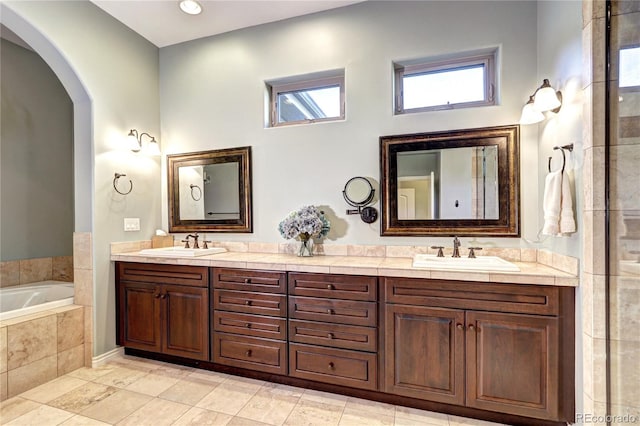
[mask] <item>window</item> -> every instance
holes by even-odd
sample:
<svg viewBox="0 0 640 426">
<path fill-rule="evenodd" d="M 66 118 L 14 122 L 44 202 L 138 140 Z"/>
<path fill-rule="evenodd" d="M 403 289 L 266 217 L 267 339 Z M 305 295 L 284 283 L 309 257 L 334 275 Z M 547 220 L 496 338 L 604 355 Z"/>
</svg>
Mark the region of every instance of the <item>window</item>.
<svg viewBox="0 0 640 426">
<path fill-rule="evenodd" d="M 270 123 L 272 127 L 295 124 L 337 120 L 344 119 L 344 71 L 294 77 L 276 81 L 268 82 L 267 86 L 270 94 Z"/>
<path fill-rule="evenodd" d="M 497 50 L 486 53 L 478 53 L 441 60 L 423 60 L 407 62 L 398 62 L 394 64 L 395 72 L 395 110 L 396 114 L 458 108 L 495 105 L 495 61 Z"/>
<path fill-rule="evenodd" d="M 629 47 L 621 48 L 619 54 L 619 87 L 622 89 L 627 89 L 624 91 L 637 91 L 640 86 L 640 46 L 635 46 L 633 47 Z"/>
</svg>

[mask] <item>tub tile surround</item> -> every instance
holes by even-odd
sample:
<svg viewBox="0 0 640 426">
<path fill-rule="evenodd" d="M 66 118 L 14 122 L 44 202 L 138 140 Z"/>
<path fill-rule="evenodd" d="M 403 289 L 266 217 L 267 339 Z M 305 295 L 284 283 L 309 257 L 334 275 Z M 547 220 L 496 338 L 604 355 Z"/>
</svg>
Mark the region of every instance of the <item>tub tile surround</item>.
<svg viewBox="0 0 640 426">
<path fill-rule="evenodd" d="M 50 280 L 69 282 L 73 282 L 74 278 L 73 271 L 73 256 L 59 256 L 55 257 L 37 258 L 0 262 L 0 287 L 5 287 L 21 285 L 27 285 L 31 283 Z"/>
<path fill-rule="evenodd" d="M 435 254 L 437 250 L 422 246 L 394 246 L 316 245 L 318 256 L 302 258 L 295 256 L 290 248 L 298 244 L 235 243 L 214 242 L 214 245 L 227 247 L 228 252 L 194 258 L 163 258 L 139 255 L 138 251 L 149 246 L 148 240 L 139 242 L 111 243 L 111 260 L 150 263 L 262 269 L 283 271 L 406 277 L 434 278 L 438 279 L 469 280 L 572 286 L 578 286 L 579 259 L 543 250 L 527 248 L 496 248 L 488 247 L 483 250 L 482 255 L 498 256 L 513 262 L 520 268 L 520 272 L 464 272 L 421 269 L 411 267 L 413 254 L 429 253 Z M 255 252 L 251 249 L 266 249 L 262 252 Z M 445 251 L 445 255 L 451 255 L 451 249 Z M 328 255 L 327 252 L 340 254 Z M 279 252 L 274 252 L 277 245 Z"/>
<path fill-rule="evenodd" d="M 0 372 L 2 380 L 2 400 L 9 398 L 54 379 L 59 376 L 84 366 L 84 307 L 71 305 L 21 317 L 13 318 L 0 323 Z"/>
<path fill-rule="evenodd" d="M 94 282 L 92 238 L 92 234 L 88 232 L 75 232 L 73 238 L 73 266 L 74 276 L 79 278 L 74 280 L 75 304 L 84 307 L 84 350 L 83 365 L 88 366 L 92 365 L 93 357 L 93 294 Z"/>
</svg>

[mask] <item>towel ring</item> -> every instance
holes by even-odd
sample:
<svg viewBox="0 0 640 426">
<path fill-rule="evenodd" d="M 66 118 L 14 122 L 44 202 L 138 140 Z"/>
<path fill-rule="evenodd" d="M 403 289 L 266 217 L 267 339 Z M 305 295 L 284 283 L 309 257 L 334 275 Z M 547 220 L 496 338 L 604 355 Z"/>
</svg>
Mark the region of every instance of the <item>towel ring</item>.
<svg viewBox="0 0 640 426">
<path fill-rule="evenodd" d="M 121 192 L 117 187 L 117 183 L 120 177 L 124 177 L 127 175 L 116 172 L 114 176 L 113 182 L 113 186 L 116 192 L 122 195 L 127 195 L 132 192 L 133 185 L 131 180 L 129 178 L 129 182 L 130 186 L 128 191 L 126 192 Z"/>
<path fill-rule="evenodd" d="M 565 169 L 566 163 L 566 159 L 565 150 L 569 150 L 567 151 L 571 152 L 573 151 L 574 144 L 567 144 L 569 145 L 560 146 L 556 146 L 552 149 L 555 150 L 560 150 L 562 154 L 562 164 L 561 173 L 563 173 Z M 552 156 L 548 156 L 548 172 L 551 172 L 551 166 Z"/>
<path fill-rule="evenodd" d="M 193 184 L 190 185 L 191 192 L 191 196 L 194 201 L 198 201 L 200 200 L 202 196 L 202 192 L 201 188 L 197 185 Z M 199 194 L 197 198 L 196 197 L 194 194 L 194 189 L 197 189 L 199 192 Z"/>
</svg>

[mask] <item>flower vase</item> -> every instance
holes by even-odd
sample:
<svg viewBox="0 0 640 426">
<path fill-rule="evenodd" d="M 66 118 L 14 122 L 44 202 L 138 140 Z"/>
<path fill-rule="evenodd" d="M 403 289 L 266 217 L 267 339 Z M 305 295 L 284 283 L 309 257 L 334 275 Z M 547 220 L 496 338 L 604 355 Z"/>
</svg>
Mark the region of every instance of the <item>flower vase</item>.
<svg viewBox="0 0 640 426">
<path fill-rule="evenodd" d="M 300 239 L 300 245 L 298 253 L 298 256 L 303 257 L 309 257 L 313 256 L 313 238 L 309 237 L 304 238 L 301 234 Z"/>
</svg>

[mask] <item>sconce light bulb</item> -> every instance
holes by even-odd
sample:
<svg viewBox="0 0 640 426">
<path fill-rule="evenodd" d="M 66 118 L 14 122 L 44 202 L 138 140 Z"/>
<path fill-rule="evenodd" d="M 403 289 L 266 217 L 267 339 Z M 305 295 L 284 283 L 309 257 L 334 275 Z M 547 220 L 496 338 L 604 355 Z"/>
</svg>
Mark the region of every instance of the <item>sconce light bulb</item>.
<svg viewBox="0 0 640 426">
<path fill-rule="evenodd" d="M 520 124 L 526 125 L 529 124 L 534 124 L 543 121 L 545 117 L 542 113 L 534 107 L 534 97 L 530 96 L 529 100 L 523 108 L 520 120 Z"/>
<path fill-rule="evenodd" d="M 158 142 L 152 136 L 152 138 L 149 142 L 146 148 L 146 154 L 150 155 L 151 156 L 160 156 L 161 154 Z"/>
<path fill-rule="evenodd" d="M 548 79 L 544 79 L 542 86 L 538 89 L 534 95 L 534 106 L 538 111 L 542 112 L 552 110 L 557 108 L 561 106 L 561 102 L 557 95 L 556 91 L 550 84 Z"/>
<path fill-rule="evenodd" d="M 134 152 L 139 152 L 141 149 L 141 145 L 138 139 L 135 129 L 131 129 L 127 137 L 127 145 L 130 150 Z"/>
</svg>

